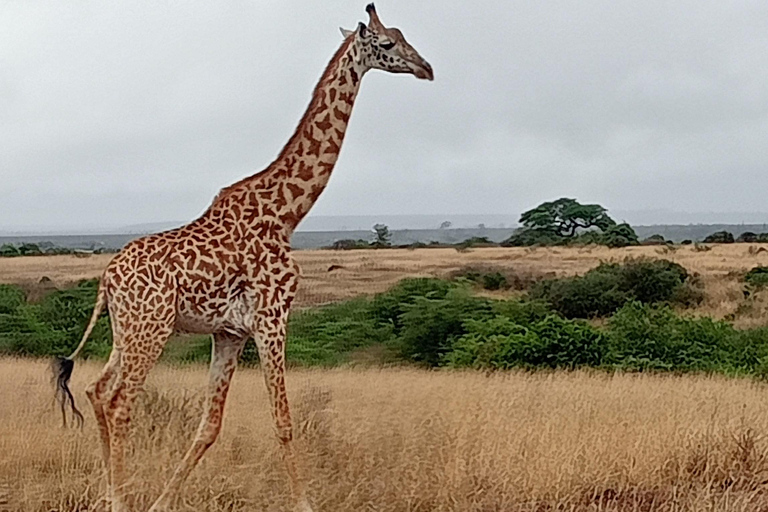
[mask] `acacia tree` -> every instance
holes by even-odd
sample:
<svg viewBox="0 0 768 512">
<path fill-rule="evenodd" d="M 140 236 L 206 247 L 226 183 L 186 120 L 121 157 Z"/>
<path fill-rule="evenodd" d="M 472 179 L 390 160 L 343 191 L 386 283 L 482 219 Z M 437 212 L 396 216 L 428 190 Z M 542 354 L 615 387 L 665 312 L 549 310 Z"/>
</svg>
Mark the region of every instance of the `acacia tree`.
<svg viewBox="0 0 768 512">
<path fill-rule="evenodd" d="M 565 238 L 571 238 L 577 233 L 577 229 L 584 229 L 597 228 L 604 232 L 616 225 L 615 221 L 608 216 L 606 209 L 599 205 L 595 204 L 582 205 L 574 199 L 562 198 L 555 201 L 543 203 L 535 208 L 525 212 L 521 215 L 520 222 L 525 230 L 532 230 L 554 235 Z"/>
<path fill-rule="evenodd" d="M 374 240 L 371 245 L 375 247 L 387 247 L 391 246 L 391 233 L 388 227 L 384 224 L 378 223 L 373 226 L 374 236 Z"/>
<path fill-rule="evenodd" d="M 504 246 L 557 245 L 573 242 L 603 244 L 614 247 L 638 244 L 637 235 L 629 224 L 617 224 L 607 213 L 606 209 L 596 204 L 583 205 L 571 198 L 562 198 L 555 201 L 543 203 L 535 208 L 522 214 L 520 220 L 522 227 L 501 244 Z"/>
</svg>

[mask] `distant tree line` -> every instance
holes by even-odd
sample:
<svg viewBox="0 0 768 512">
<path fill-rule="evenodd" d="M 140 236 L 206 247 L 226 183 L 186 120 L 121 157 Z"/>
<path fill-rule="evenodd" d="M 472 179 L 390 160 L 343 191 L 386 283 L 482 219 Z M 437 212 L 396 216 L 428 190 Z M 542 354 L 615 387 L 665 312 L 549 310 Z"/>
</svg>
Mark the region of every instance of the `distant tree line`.
<svg viewBox="0 0 768 512">
<path fill-rule="evenodd" d="M 39 243 L 25 243 L 15 244 L 7 243 L 0 246 L 0 257 L 10 257 L 31 256 L 73 254 L 98 254 L 108 252 L 115 252 L 108 249 L 100 248 L 94 248 L 86 250 L 63 247 L 57 246 L 50 242 L 41 242 Z"/>
</svg>

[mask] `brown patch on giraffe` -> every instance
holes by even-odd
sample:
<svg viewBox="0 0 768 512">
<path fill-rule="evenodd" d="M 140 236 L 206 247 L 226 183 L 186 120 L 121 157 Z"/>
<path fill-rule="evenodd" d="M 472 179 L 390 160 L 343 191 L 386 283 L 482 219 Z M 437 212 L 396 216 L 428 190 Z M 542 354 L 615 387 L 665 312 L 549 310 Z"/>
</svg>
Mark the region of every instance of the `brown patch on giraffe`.
<svg viewBox="0 0 768 512">
<path fill-rule="evenodd" d="M 293 200 L 301 196 L 305 193 L 305 189 L 302 188 L 295 184 L 291 183 L 287 183 L 286 186 L 291 194 Z"/>
</svg>

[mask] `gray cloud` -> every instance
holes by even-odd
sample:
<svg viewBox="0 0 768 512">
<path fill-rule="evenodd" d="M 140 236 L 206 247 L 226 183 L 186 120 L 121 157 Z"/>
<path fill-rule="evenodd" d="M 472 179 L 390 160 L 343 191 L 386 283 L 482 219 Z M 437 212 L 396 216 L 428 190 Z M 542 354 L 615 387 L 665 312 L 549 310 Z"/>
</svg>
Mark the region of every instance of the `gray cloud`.
<svg viewBox="0 0 768 512">
<path fill-rule="evenodd" d="M 615 210 L 768 211 L 763 198 L 768 187 L 768 11 L 761 2 L 678 1 L 500 2 L 414 2 L 391 0 L 376 4 L 385 23 L 402 28 L 410 42 L 433 64 L 437 79 L 431 83 L 372 71 L 365 79 L 335 175 L 312 214 L 482 213 L 515 214 L 539 202 L 564 195 L 601 203 Z M 0 10 L 0 229 L 34 226 L 84 228 L 192 218 L 201 212 L 220 188 L 267 165 L 289 137 L 324 66 L 340 42 L 337 26 L 351 27 L 365 18 L 363 2 L 171 2 L 139 5 L 125 1 L 104 3 L 4 2 Z"/>
</svg>

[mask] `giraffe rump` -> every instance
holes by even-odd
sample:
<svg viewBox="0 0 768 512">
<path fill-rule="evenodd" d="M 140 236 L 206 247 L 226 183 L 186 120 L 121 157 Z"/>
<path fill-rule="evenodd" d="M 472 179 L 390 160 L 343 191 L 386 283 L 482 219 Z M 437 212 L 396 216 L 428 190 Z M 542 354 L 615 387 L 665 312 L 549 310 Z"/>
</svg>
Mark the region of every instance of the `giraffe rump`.
<svg viewBox="0 0 768 512">
<path fill-rule="evenodd" d="M 67 426 L 67 410 L 68 406 L 72 413 L 74 423 L 76 423 L 81 428 L 84 422 L 83 416 L 76 406 L 73 396 L 69 388 L 69 383 L 74 367 L 74 361 L 68 358 L 58 357 L 53 360 L 51 365 L 53 374 L 53 379 L 55 387 L 55 397 L 60 406 L 64 426 Z"/>
</svg>

